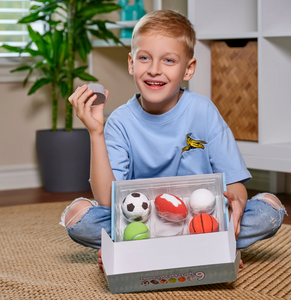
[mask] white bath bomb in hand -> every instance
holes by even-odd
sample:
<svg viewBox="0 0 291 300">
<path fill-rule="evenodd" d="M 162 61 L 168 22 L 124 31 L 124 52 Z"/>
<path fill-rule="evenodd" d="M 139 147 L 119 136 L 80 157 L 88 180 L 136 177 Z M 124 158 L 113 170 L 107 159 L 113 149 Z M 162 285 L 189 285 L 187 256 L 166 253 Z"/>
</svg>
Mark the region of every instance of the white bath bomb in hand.
<svg viewBox="0 0 291 300">
<path fill-rule="evenodd" d="M 209 214 L 213 213 L 216 204 L 216 200 L 215 196 L 212 192 L 207 189 L 203 188 L 195 190 L 191 195 L 190 198 L 190 208 L 193 214 L 205 213 Z"/>
</svg>

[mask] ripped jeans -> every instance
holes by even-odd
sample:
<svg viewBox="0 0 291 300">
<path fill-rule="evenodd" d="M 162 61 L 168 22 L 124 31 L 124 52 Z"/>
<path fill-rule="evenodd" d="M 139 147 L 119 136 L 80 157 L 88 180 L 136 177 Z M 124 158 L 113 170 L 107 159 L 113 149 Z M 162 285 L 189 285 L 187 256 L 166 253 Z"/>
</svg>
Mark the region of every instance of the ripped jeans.
<svg viewBox="0 0 291 300">
<path fill-rule="evenodd" d="M 97 202 L 82 198 L 80 198 L 73 201 L 71 205 L 66 208 L 62 215 L 60 224 L 64 226 L 72 240 L 87 247 L 97 248 L 97 249 L 101 248 L 101 230 L 103 227 L 110 236 L 111 234 L 111 208 L 98 205 Z M 281 226 L 286 210 L 281 204 L 281 206 L 269 199 L 268 200 L 273 203 L 275 207 L 263 200 L 267 193 L 263 193 L 255 196 L 251 199 L 247 201 L 245 210 L 241 220 L 241 226 L 240 233 L 237 240 L 237 249 L 241 249 L 246 248 L 251 245 L 260 240 L 266 239 L 274 236 Z M 92 205 L 88 210 L 75 225 L 66 228 L 65 219 L 66 213 L 72 204 L 79 200 L 85 200 L 90 201 Z"/>
</svg>

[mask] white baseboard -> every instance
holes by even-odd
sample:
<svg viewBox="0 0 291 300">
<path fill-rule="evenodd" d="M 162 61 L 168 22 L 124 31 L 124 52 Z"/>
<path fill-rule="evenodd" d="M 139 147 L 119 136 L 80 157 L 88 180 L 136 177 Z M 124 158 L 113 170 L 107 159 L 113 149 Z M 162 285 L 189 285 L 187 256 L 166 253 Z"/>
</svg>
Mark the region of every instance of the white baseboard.
<svg viewBox="0 0 291 300">
<path fill-rule="evenodd" d="M 0 190 L 8 190 L 17 189 L 32 188 L 41 187 L 42 185 L 40 176 L 38 166 L 34 164 L 26 164 L 24 165 L 16 165 L 4 166 L 0 166 Z"/>
</svg>

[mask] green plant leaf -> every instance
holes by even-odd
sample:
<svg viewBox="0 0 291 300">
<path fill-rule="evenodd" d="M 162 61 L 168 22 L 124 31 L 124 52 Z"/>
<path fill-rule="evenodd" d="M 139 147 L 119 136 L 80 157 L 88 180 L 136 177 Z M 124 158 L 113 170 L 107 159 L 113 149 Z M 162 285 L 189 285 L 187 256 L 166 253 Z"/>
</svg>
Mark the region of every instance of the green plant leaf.
<svg viewBox="0 0 291 300">
<path fill-rule="evenodd" d="M 34 11 L 40 8 L 42 6 L 38 5 L 34 5 L 30 7 L 30 11 Z"/>
<path fill-rule="evenodd" d="M 55 30 L 53 36 L 52 35 L 53 40 L 52 42 L 54 46 L 53 52 L 54 50 L 55 65 L 59 65 L 61 66 L 63 64 L 66 57 L 66 53 L 67 45 L 65 38 L 65 34 L 64 30 Z"/>
<path fill-rule="evenodd" d="M 93 76 L 89 74 L 84 72 L 85 73 L 78 74 L 74 77 L 77 77 L 84 81 L 98 81 L 98 79 Z"/>
<path fill-rule="evenodd" d="M 98 38 L 103 40 L 108 41 L 107 36 L 102 32 L 98 30 L 95 30 L 91 29 L 89 30 L 91 34 Z"/>
<path fill-rule="evenodd" d="M 33 71 L 33 70 L 31 67 L 26 77 L 23 82 L 23 86 L 26 86 L 27 83 Z"/>
<path fill-rule="evenodd" d="M 51 3 L 53 4 L 44 5 L 39 8 L 36 10 L 35 10 L 30 14 L 26 16 L 25 16 L 19 20 L 18 19 L 18 23 L 23 24 L 37 22 L 35 21 L 41 20 L 46 21 L 46 17 L 51 15 L 58 7 L 59 6 L 55 3 Z"/>
<path fill-rule="evenodd" d="M 37 32 L 32 29 L 31 26 L 28 26 L 28 29 L 29 35 L 32 40 L 36 45 L 40 53 L 48 62 L 52 67 L 52 63 L 48 52 L 48 48 L 51 46 L 45 41 L 45 35 L 41 35 Z"/>
<path fill-rule="evenodd" d="M 42 78 L 38 80 L 37 80 L 33 85 L 30 90 L 29 89 L 28 95 L 30 95 L 37 91 L 38 89 L 47 84 L 51 82 L 51 79 L 46 78 Z"/>
<path fill-rule="evenodd" d="M 22 66 L 17 68 L 9 71 L 12 73 L 20 71 L 30 70 L 31 67 L 29 66 Z"/>
<path fill-rule="evenodd" d="M 40 68 L 44 66 L 45 65 L 46 65 L 45 61 L 39 61 L 37 62 L 31 66 L 35 69 Z"/>
<path fill-rule="evenodd" d="M 81 66 L 77 68 L 76 68 L 72 71 L 74 75 L 75 74 L 80 74 L 84 72 L 88 67 L 86 64 L 85 66 Z"/>
<path fill-rule="evenodd" d="M 68 50 L 67 52 L 67 44 L 66 40 L 63 40 L 59 47 L 59 55 L 58 64 L 59 66 L 63 66 L 65 64 L 65 60 L 67 59 Z"/>
<path fill-rule="evenodd" d="M 77 50 L 77 51 L 83 62 L 86 62 L 87 60 L 87 53 L 84 47 L 80 46 L 82 47 L 78 47 Z"/>
<path fill-rule="evenodd" d="M 62 97 L 63 97 L 67 96 L 68 90 L 68 86 L 66 82 L 62 81 L 60 83 L 60 88 Z"/>
<path fill-rule="evenodd" d="M 37 0 L 37 2 L 45 3 L 48 2 L 48 3 L 57 2 L 54 0 Z M 59 2 L 65 2 L 63 1 L 56 1 Z"/>
<path fill-rule="evenodd" d="M 76 37 L 75 45 L 76 43 L 76 49 L 81 58 L 83 62 L 87 62 L 87 55 L 91 52 L 92 48 L 92 46 L 87 34 L 87 33 L 84 29 L 82 33 Z"/>
<path fill-rule="evenodd" d="M 45 67 L 42 67 L 41 69 L 43 73 L 46 77 L 47 78 L 51 80 L 52 82 L 54 74 L 53 73 L 51 70 Z"/>
<path fill-rule="evenodd" d="M 19 20 L 18 19 L 18 23 L 22 24 L 25 23 L 32 23 L 39 19 L 38 13 L 31 13 L 30 15 L 26 16 L 25 16 Z"/>
<path fill-rule="evenodd" d="M 23 48 L 19 47 L 16 47 L 5 44 L 4 44 L 0 47 L 4 47 L 3 48 L 12 52 L 20 53 L 23 52 Z"/>
<path fill-rule="evenodd" d="M 61 23 L 63 22 L 59 21 L 54 21 L 50 19 L 46 22 L 51 26 L 56 26 Z"/>
<path fill-rule="evenodd" d="M 41 53 L 39 51 L 28 48 L 24 48 L 23 51 L 24 52 L 28 53 L 32 56 L 35 57 L 41 55 Z"/>
<path fill-rule="evenodd" d="M 102 3 L 104 4 L 95 4 L 89 5 L 83 8 L 77 13 L 78 17 L 89 19 L 93 18 L 95 15 L 100 14 L 109 13 L 113 11 L 121 9 L 121 6 L 117 5 L 113 3 L 106 4 Z"/>
</svg>

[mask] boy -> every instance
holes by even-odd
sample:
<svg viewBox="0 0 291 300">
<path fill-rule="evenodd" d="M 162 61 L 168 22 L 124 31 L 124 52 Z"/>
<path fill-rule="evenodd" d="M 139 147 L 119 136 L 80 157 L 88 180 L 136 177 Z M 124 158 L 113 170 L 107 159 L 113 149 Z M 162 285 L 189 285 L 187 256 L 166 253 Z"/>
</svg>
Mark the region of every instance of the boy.
<svg viewBox="0 0 291 300">
<path fill-rule="evenodd" d="M 160 10 L 145 15 L 134 28 L 131 52 L 128 59 L 128 69 L 141 93 L 136 95 L 124 105 L 115 110 L 108 119 L 103 131 L 103 114 L 104 104 L 94 107 L 90 106 L 97 96 L 92 96 L 86 104 L 85 99 L 92 94 L 92 90 L 86 92 L 86 85 L 77 89 L 69 99 L 76 111 L 77 115 L 89 130 L 91 141 L 91 185 L 95 201 L 81 198 L 74 201 L 65 211 L 62 216 L 62 222 L 73 240 L 83 245 L 95 248 L 101 248 L 101 227 L 110 234 L 110 213 L 111 185 L 112 181 L 145 178 L 175 176 L 224 172 L 226 176 L 227 190 L 224 194 L 228 199 L 230 211 L 233 215 L 235 233 L 237 240 L 237 248 L 245 248 L 259 240 L 273 236 L 281 226 L 285 210 L 275 195 L 261 194 L 247 202 L 247 193 L 243 183 L 251 177 L 246 167 L 230 130 L 211 101 L 205 97 L 196 94 L 180 87 L 183 80 L 189 81 L 195 73 L 196 61 L 194 57 L 195 32 L 190 22 L 182 15 L 170 10 Z M 99 252 L 99 264 L 102 268 L 101 252 Z"/>
</svg>

